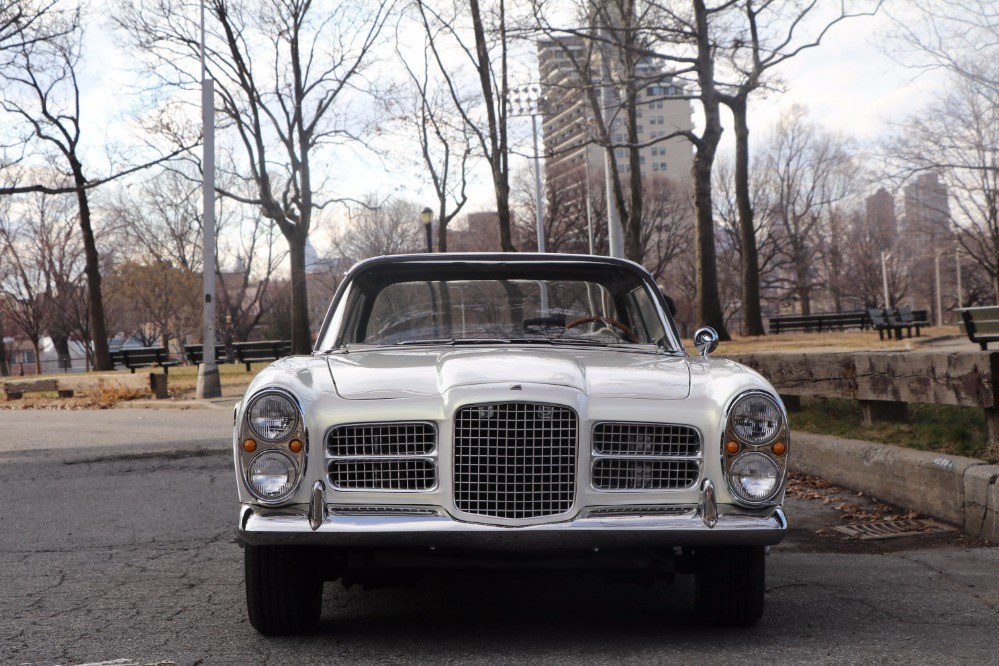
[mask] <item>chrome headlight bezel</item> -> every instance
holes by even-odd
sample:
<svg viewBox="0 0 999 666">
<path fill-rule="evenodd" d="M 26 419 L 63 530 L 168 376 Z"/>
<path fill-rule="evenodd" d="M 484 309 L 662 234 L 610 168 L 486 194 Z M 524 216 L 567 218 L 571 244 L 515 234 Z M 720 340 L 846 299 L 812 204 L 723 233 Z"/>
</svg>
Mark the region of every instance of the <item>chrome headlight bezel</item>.
<svg viewBox="0 0 999 666">
<path fill-rule="evenodd" d="M 245 420 L 248 430 L 255 438 L 268 443 L 275 443 L 290 440 L 300 428 L 302 416 L 300 407 L 295 399 L 284 391 L 266 390 L 257 394 L 248 402 L 245 414 Z M 287 427 L 287 432 L 276 437 L 268 437 L 258 431 L 253 422 L 252 416 L 254 408 L 260 404 L 263 399 L 280 399 L 285 401 L 293 414 L 293 419 Z"/>
<path fill-rule="evenodd" d="M 264 387 L 241 402 L 247 407 L 237 416 L 234 441 L 237 463 L 241 479 L 241 484 L 253 501 L 262 505 L 273 506 L 289 503 L 300 490 L 308 468 L 309 434 L 305 424 L 305 417 L 300 401 L 292 392 L 282 387 Z M 261 456 L 270 452 L 279 453 L 292 461 L 296 477 L 289 492 L 278 497 L 271 498 L 261 495 L 255 491 L 250 479 L 250 471 L 254 462 Z M 278 396 L 288 401 L 295 413 L 294 426 L 278 440 L 262 439 L 251 424 L 250 417 L 252 405 L 268 396 Z M 298 451 L 293 450 L 290 445 L 297 440 L 303 444 Z M 255 440 L 252 448 L 244 448 L 244 443 L 249 439 Z"/>
<path fill-rule="evenodd" d="M 727 487 L 734 501 L 741 505 L 753 508 L 779 504 L 782 500 L 786 485 L 788 451 L 790 447 L 790 435 L 787 414 L 780 399 L 771 392 L 761 389 L 754 389 L 737 394 L 730 402 L 724 413 L 724 426 L 722 430 L 721 446 L 722 466 Z M 779 477 L 772 492 L 764 498 L 760 499 L 747 498 L 739 492 L 732 478 L 732 466 L 738 460 L 751 453 L 762 455 L 775 465 Z M 745 435 L 745 431 L 739 432 L 733 422 L 737 407 L 748 400 L 761 397 L 771 402 L 778 414 L 780 421 L 773 434 L 755 441 Z M 775 453 L 777 445 L 783 445 L 780 453 Z"/>
<path fill-rule="evenodd" d="M 758 451 L 744 451 L 733 457 L 728 466 L 728 486 L 734 497 L 746 504 L 756 505 L 768 502 L 779 492 L 783 483 L 782 470 L 780 465 L 775 458 Z M 758 459 L 772 466 L 774 474 L 774 485 L 770 492 L 763 496 L 755 498 L 746 496 L 733 471 L 738 466 L 750 459 Z"/>
</svg>

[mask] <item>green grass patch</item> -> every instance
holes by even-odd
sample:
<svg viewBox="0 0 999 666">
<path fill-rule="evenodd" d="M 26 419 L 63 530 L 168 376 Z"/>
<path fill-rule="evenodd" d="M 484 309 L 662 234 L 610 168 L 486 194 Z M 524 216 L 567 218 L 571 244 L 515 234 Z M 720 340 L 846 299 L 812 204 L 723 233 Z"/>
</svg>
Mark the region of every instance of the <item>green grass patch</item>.
<svg viewBox="0 0 999 666">
<path fill-rule="evenodd" d="M 802 397 L 801 410 L 790 413 L 790 423 L 793 430 L 903 446 L 915 449 L 983 459 L 993 463 L 997 460 L 984 456 L 987 449 L 987 427 L 983 409 L 930 404 L 910 404 L 908 422 L 877 422 L 868 428 L 861 425 L 861 412 L 858 401 L 834 398 Z"/>
</svg>

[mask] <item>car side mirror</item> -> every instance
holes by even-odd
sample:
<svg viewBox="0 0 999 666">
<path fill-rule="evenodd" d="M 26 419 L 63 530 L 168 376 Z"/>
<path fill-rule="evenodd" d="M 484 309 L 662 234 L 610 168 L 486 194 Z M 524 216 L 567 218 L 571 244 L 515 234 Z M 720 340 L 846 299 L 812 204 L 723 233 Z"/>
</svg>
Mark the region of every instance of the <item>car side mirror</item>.
<svg viewBox="0 0 999 666">
<path fill-rule="evenodd" d="M 719 337 L 716 331 L 710 327 L 703 327 L 694 332 L 693 341 L 699 353 L 702 357 L 706 357 L 716 349 L 718 345 Z"/>
</svg>

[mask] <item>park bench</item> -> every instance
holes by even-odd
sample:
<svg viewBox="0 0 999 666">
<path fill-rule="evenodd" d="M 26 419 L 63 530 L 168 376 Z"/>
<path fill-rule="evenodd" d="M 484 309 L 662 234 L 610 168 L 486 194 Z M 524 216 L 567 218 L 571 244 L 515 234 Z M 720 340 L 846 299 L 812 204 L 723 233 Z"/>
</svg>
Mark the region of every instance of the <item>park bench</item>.
<svg viewBox="0 0 999 666">
<path fill-rule="evenodd" d="M 203 360 L 203 344 L 191 344 L 184 346 L 184 354 L 189 363 L 193 365 L 200 365 Z M 226 352 L 225 345 L 217 344 L 215 347 L 215 362 L 226 361 Z"/>
<path fill-rule="evenodd" d="M 138 347 L 134 348 L 121 348 L 111 352 L 111 359 L 115 367 L 125 366 L 134 374 L 137 368 L 156 366 L 164 368 L 164 373 L 168 373 L 169 367 L 180 365 L 179 361 L 171 360 L 168 350 L 163 347 Z"/>
<path fill-rule="evenodd" d="M 969 340 L 980 345 L 982 351 L 987 350 L 988 343 L 999 341 L 999 307 L 995 306 L 963 308 L 957 310 L 961 313 L 964 332 L 968 335 Z"/>
<path fill-rule="evenodd" d="M 848 311 L 837 313 L 824 313 L 805 315 L 786 315 L 769 317 L 769 333 L 776 334 L 793 331 L 819 332 L 852 328 L 866 329 L 868 325 L 867 315 L 862 311 Z"/>
<path fill-rule="evenodd" d="M 3 390 L 8 400 L 18 400 L 27 392 L 57 392 L 60 398 L 73 397 L 74 391 L 95 390 L 150 390 L 156 399 L 164 399 L 168 397 L 168 381 L 166 373 L 151 372 L 142 374 L 59 375 L 54 377 L 22 378 L 3 382 Z"/>
<path fill-rule="evenodd" d="M 929 326 L 927 312 L 923 310 L 914 311 L 909 306 L 905 306 L 896 309 L 896 313 L 900 326 L 906 327 L 909 332 L 908 337 L 911 337 L 911 328 L 915 328 L 916 333 L 916 337 L 920 337 L 921 333 L 920 329 L 924 326 Z"/>
<path fill-rule="evenodd" d="M 878 331 L 880 340 L 885 340 L 885 333 L 890 341 L 893 336 L 901 340 L 901 329 L 894 325 L 884 310 L 876 308 L 867 308 L 867 316 L 872 328 Z"/>
<path fill-rule="evenodd" d="M 268 341 L 236 342 L 232 346 L 236 362 L 244 364 L 248 373 L 250 370 L 250 364 L 254 362 L 270 362 L 291 354 L 291 340 L 270 340 Z"/>
</svg>

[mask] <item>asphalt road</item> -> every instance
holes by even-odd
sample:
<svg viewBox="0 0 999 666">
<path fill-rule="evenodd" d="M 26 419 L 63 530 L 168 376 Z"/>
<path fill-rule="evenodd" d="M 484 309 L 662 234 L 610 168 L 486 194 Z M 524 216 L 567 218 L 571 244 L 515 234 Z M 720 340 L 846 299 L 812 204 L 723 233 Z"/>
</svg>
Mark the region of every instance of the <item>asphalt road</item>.
<svg viewBox="0 0 999 666">
<path fill-rule="evenodd" d="M 994 663 L 999 625 L 999 550 L 956 542 L 868 547 L 854 553 L 801 537 L 772 549 L 768 562 L 767 611 L 762 623 L 752 630 L 728 631 L 701 627 L 692 622 L 692 582 L 681 578 L 673 585 L 612 584 L 595 576 L 519 576 L 496 578 L 470 574 L 426 577 L 411 588 L 367 591 L 327 584 L 323 622 L 317 632 L 301 638 L 271 639 L 258 636 L 246 621 L 242 582 L 242 553 L 235 541 L 235 483 L 225 437 L 231 410 L 185 411 L 24 412 L 0 412 L 0 600 L 0 664 L 74 664 L 115 661 L 122 664 L 478 663 L 601 664 L 692 663 L 871 663 Z M 790 518 L 812 523 L 822 511 L 794 501 L 788 507 Z M 66 433 L 76 433 L 79 446 L 66 445 Z"/>
</svg>

